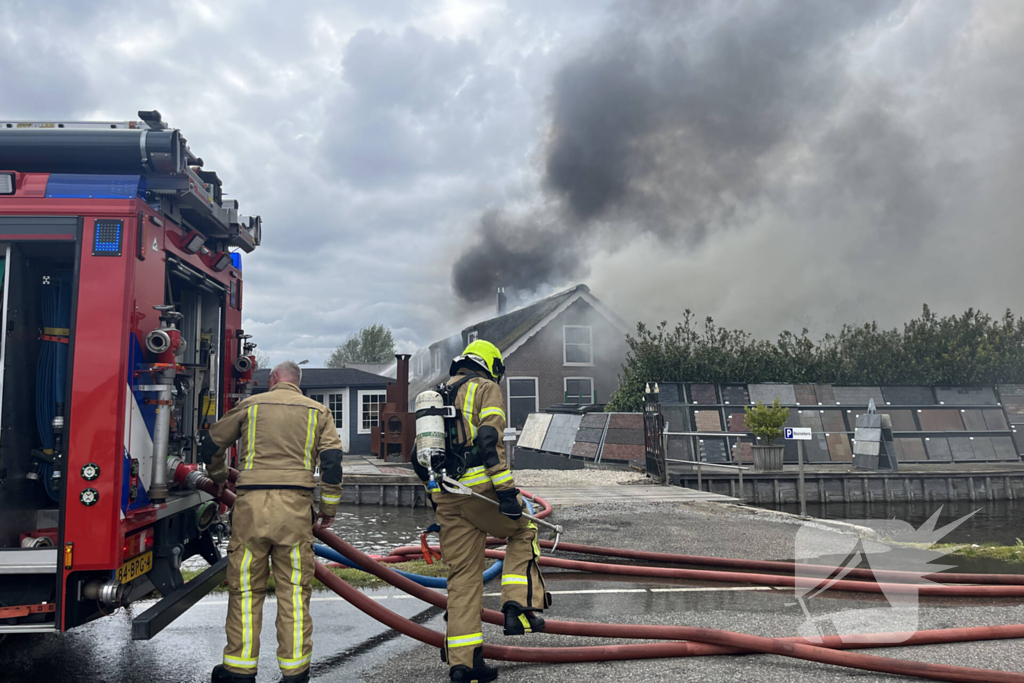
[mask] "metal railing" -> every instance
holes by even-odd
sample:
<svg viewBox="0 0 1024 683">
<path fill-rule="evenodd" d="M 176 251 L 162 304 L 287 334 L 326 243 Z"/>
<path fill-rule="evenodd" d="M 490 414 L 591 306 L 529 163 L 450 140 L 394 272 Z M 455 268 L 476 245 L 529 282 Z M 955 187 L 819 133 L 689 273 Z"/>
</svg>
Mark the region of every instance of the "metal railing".
<svg viewBox="0 0 1024 683">
<path fill-rule="evenodd" d="M 743 472 L 751 468 L 745 466 L 703 462 L 700 460 L 690 460 L 670 459 L 666 458 L 665 463 L 676 463 L 688 465 L 696 469 L 698 490 L 703 490 L 702 477 L 702 467 L 708 467 L 727 470 L 736 470 L 738 477 L 738 483 L 737 498 L 742 502 L 744 498 L 743 489 Z"/>
</svg>

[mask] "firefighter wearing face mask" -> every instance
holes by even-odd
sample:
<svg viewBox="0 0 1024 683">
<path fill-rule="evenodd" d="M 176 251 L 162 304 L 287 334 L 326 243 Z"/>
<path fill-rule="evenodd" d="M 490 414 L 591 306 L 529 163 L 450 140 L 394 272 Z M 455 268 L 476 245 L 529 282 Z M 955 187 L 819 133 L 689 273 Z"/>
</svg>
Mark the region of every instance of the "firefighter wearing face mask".
<svg viewBox="0 0 1024 683">
<path fill-rule="evenodd" d="M 500 383 L 505 370 L 500 351 L 490 342 L 478 340 L 469 344 L 463 353 L 452 361 L 447 385 L 454 394 L 454 406 L 460 413 L 458 452 L 461 459 L 458 481 L 476 492 L 495 499 L 500 505 L 496 506 L 474 497 L 440 490 L 432 494 L 439 526 L 442 558 L 449 565 L 447 629 L 443 658 L 449 664 L 451 683 L 487 682 L 497 679 L 497 669 L 486 665 L 483 659 L 481 617 L 486 541 L 488 535 L 508 539 L 502 579 L 502 610 L 505 616 L 504 635 L 517 635 L 544 630 L 544 620 L 535 614 L 551 604 L 537 560 L 540 555 L 536 525 L 522 516 L 522 500 L 507 464 L 503 440 L 506 419 Z M 427 482 L 428 471 L 412 457 L 420 478 Z"/>
</svg>

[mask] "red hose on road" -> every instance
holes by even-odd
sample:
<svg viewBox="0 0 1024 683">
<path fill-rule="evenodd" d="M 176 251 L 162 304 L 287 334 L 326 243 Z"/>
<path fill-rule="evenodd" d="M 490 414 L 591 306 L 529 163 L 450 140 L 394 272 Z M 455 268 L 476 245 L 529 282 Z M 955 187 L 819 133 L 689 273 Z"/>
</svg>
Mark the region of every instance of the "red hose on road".
<svg viewBox="0 0 1024 683">
<path fill-rule="evenodd" d="M 603 635 L 609 632 L 622 633 L 619 637 L 650 638 L 670 637 L 725 647 L 785 656 L 866 670 L 958 682 L 1024 683 L 1024 674 L 917 662 L 842 651 L 787 640 L 773 639 L 719 630 L 680 626 L 659 626 L 575 623 L 548 620 L 545 632 L 575 635 Z M 656 643 L 652 644 L 613 646 L 598 646 L 594 648 L 547 648 L 550 652 L 540 653 L 531 648 L 508 648 L 484 645 L 484 656 L 493 659 L 511 659 L 521 662 L 519 650 L 530 649 L 536 657 L 528 661 L 561 662 L 596 661 L 587 657 L 600 656 L 598 660 L 651 658 L 665 656 L 677 645 L 687 644 Z M 354 547 L 327 530 L 316 527 L 314 534 L 322 541 L 362 567 L 396 587 L 439 607 L 447 606 L 447 599 L 439 593 L 421 586 L 366 557 Z M 328 578 L 325 583 L 361 610 L 397 630 L 439 648 L 442 635 L 407 621 L 351 587 L 344 588 Z M 503 623 L 502 614 L 492 610 L 483 610 L 483 619 L 491 623 Z M 327 571 L 323 568 L 317 576 L 323 581 Z M 681 648 L 688 654 L 693 654 L 692 648 Z"/>
<path fill-rule="evenodd" d="M 543 556 L 537 560 L 540 565 L 583 572 L 627 576 L 638 576 L 703 581 L 739 583 L 749 583 L 766 586 L 814 589 L 828 583 L 828 590 L 854 592 L 897 594 L 916 594 L 924 596 L 962 597 L 1024 597 L 1024 585 L 958 585 L 948 586 L 935 584 L 881 583 L 870 581 L 831 580 L 779 575 L 740 572 L 699 570 L 588 562 Z M 421 548 L 406 546 L 392 551 L 391 557 L 411 558 L 422 553 Z M 504 551 L 487 549 L 484 556 L 494 559 L 505 559 Z M 440 547 L 430 546 L 432 550 Z"/>
<path fill-rule="evenodd" d="M 982 681 L 994 683 L 1024 683 L 1024 674 L 915 662 L 840 651 L 802 643 L 797 639 L 771 639 L 719 630 L 677 626 L 658 626 L 547 621 L 547 632 L 575 635 L 602 635 L 615 633 L 617 637 L 685 639 L 698 642 L 567 648 L 513 648 L 485 645 L 485 657 L 521 661 L 573 662 L 647 658 L 699 654 L 725 654 L 736 649 L 775 654 L 861 669 L 950 681 Z M 315 574 L 322 582 L 358 608 L 396 630 L 436 647 L 441 647 L 443 635 L 420 626 L 388 610 L 350 586 L 318 563 Z M 319 539 L 380 578 L 409 593 L 439 607 L 445 607 L 447 600 L 441 594 L 418 585 L 367 557 L 328 530 L 317 527 L 314 532 Z M 951 642 L 949 638 L 1006 638 L 1019 636 L 1024 630 L 1024 626 L 1004 626 L 975 629 L 954 629 L 914 634 L 906 643 Z M 188 484 L 217 496 L 217 486 L 206 477 L 189 476 Z M 502 623 L 502 615 L 492 610 L 483 610 L 483 618 L 492 623 Z M 191 470 L 183 465 L 176 474 L 176 481 L 184 484 Z M 235 497 L 231 491 L 220 492 L 220 501 L 231 506 Z M 867 647 L 868 643 L 840 644 L 844 646 Z M 834 644 L 836 637 L 825 639 L 825 644 Z"/>
</svg>

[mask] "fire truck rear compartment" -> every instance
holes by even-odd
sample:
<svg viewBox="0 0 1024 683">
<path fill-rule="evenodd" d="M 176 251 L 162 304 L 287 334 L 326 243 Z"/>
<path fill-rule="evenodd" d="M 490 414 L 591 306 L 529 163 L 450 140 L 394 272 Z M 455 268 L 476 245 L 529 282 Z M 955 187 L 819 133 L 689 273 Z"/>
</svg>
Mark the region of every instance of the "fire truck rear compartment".
<svg viewBox="0 0 1024 683">
<path fill-rule="evenodd" d="M 0 606 L 44 603 L 54 600 L 58 555 L 55 545 L 64 476 L 61 454 L 63 448 L 61 428 L 53 429 L 54 417 L 62 412 L 66 401 L 75 255 L 75 244 L 51 241 L 0 244 L 4 330 L 0 352 L 3 372 L 0 376 L 0 575 L 18 575 L 18 581 L 0 580 Z M 18 625 L 30 630 L 32 624 L 52 623 L 52 612 L 17 619 Z M 56 385 L 63 386 L 65 395 L 57 396 Z"/>
</svg>

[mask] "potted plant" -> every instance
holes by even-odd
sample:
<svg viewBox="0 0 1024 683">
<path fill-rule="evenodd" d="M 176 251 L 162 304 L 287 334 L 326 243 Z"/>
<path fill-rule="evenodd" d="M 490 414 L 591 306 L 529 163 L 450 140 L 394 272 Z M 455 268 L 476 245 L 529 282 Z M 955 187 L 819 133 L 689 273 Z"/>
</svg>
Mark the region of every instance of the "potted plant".
<svg viewBox="0 0 1024 683">
<path fill-rule="evenodd" d="M 789 409 L 781 406 L 777 397 L 770 406 L 766 406 L 759 400 L 755 406 L 749 406 L 745 408 L 745 421 L 748 428 L 757 437 L 757 444 L 753 445 L 754 463 L 755 470 L 762 471 L 781 471 L 783 467 L 784 445 L 773 445 L 776 440 L 783 436 L 782 429 L 789 418 Z"/>
</svg>

